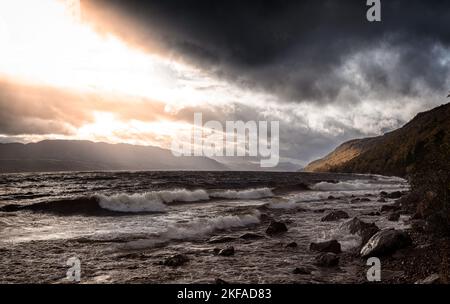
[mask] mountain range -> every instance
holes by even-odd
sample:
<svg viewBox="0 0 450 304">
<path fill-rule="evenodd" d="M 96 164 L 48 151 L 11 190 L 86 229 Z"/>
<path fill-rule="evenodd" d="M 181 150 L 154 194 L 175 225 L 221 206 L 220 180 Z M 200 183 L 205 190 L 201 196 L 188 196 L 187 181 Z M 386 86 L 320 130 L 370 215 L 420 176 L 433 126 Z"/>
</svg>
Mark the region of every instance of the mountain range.
<svg viewBox="0 0 450 304">
<path fill-rule="evenodd" d="M 72 140 L 45 140 L 35 143 L 6 143 L 0 144 L 0 173 L 25 172 L 83 171 L 122 170 L 206 170 L 210 171 L 221 170 L 227 170 L 226 166 L 212 159 L 205 157 L 176 157 L 168 150 L 156 147 L 121 144 L 95 143 L 90 141 Z"/>
</svg>

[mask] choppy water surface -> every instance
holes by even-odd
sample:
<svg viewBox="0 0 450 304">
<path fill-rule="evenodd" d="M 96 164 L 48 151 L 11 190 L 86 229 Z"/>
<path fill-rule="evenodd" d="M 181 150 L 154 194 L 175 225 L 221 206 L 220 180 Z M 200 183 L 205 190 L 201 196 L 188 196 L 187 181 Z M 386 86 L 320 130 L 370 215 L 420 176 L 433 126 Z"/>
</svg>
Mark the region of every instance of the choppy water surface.
<svg viewBox="0 0 450 304">
<path fill-rule="evenodd" d="M 389 222 L 384 217 L 367 215 L 394 201 L 378 202 L 380 191 L 408 191 L 408 184 L 400 178 L 364 175 L 242 172 L 103 172 L 91 173 L 6 174 L 0 176 L 0 213 L 0 250 L 2 262 L 7 263 L 13 250 L 18 254 L 58 247 L 61 256 L 77 252 L 91 267 L 90 280 L 112 282 L 207 282 L 218 277 L 235 282 L 290 282 L 351 281 L 352 268 L 345 269 L 324 275 L 323 270 L 315 268 L 310 276 L 292 278 L 292 268 L 303 266 L 312 267 L 314 255 L 308 248 L 311 241 L 335 239 L 341 242 L 344 252 L 350 252 L 359 245 L 358 236 L 351 235 L 341 227 L 344 220 L 336 222 L 322 222 L 321 218 L 330 210 L 343 210 L 366 221 L 375 222 L 380 228 L 404 226 L 405 217 L 396 222 Z M 192 257 L 190 262 L 181 268 L 168 271 L 156 262 L 173 253 L 184 253 Z M 269 219 L 283 220 L 290 229 L 283 236 L 271 237 L 265 234 Z M 232 257 L 219 257 L 210 253 L 214 248 L 233 244 L 237 253 Z M 211 244 L 208 239 L 225 235 L 232 239 L 227 244 Z M 245 232 L 259 233 L 263 238 L 248 240 L 239 238 Z M 294 249 L 286 249 L 284 244 L 295 241 L 299 246 Z M 36 260 L 50 258 L 37 255 Z M 136 254 L 124 259 L 130 251 Z M 4 281 L 13 280 L 11 273 Z M 57 279 L 49 276 L 49 282 Z M 50 259 L 59 258 L 57 254 Z"/>
</svg>

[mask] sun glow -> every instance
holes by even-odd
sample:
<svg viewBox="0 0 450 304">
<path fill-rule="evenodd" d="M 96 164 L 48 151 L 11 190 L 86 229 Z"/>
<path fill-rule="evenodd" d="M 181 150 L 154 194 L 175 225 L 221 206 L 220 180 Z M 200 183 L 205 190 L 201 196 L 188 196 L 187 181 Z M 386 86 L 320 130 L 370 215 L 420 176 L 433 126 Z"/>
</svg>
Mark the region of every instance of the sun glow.
<svg viewBox="0 0 450 304">
<path fill-rule="evenodd" d="M 176 122 L 164 120 L 149 122 L 144 122 L 136 120 L 132 120 L 125 122 L 117 119 L 112 113 L 102 112 L 93 112 L 94 121 L 79 128 L 74 136 L 68 138 L 90 139 L 94 131 L 97 140 L 115 143 L 127 143 L 141 145 L 149 145 L 159 146 L 165 148 L 170 148 L 171 140 L 177 136 L 180 132 L 187 132 L 191 130 L 191 125 L 187 123 Z"/>
<path fill-rule="evenodd" d="M 186 68 L 176 62 L 154 54 L 145 53 L 132 48 L 116 37 L 107 34 L 103 35 L 98 33 L 71 13 L 68 9 L 68 1 L 50 0 L 13 0 L 15 1 L 0 1 L 0 75 L 6 77 L 34 83 L 85 90 L 97 90 L 149 97 L 162 100 L 169 100 L 173 97 L 170 93 L 171 83 L 170 74 L 177 70 Z"/>
<path fill-rule="evenodd" d="M 73 137 L 81 139 L 102 140 L 110 142 L 149 143 L 157 142 L 164 143 L 168 135 L 177 133 L 177 128 L 182 132 L 187 126 L 183 123 L 177 123 L 177 114 L 186 107 L 199 107 L 218 106 L 233 111 L 232 103 L 239 100 L 256 104 L 267 98 L 242 89 L 217 78 L 214 74 L 189 64 L 178 57 L 171 57 L 171 52 L 167 51 L 135 48 L 107 31 L 99 31 L 91 27 L 96 20 L 83 20 L 83 11 L 79 17 L 70 7 L 78 0 L 24 0 L 4 1 L 0 0 L 0 81 L 10 83 L 25 84 L 17 88 L 23 88 L 27 85 L 45 88 L 53 88 L 71 93 L 70 100 L 62 94 L 43 96 L 46 91 L 10 90 L 21 99 L 28 98 L 30 103 L 34 103 L 34 107 L 26 107 L 25 102 L 21 103 L 22 110 L 32 111 L 37 108 L 59 113 L 60 123 L 67 125 L 64 129 L 73 130 Z M 69 112 L 84 112 L 90 112 L 93 119 L 85 119 L 82 126 L 67 119 Z M 52 123 L 55 118 L 41 113 L 45 123 Z M 37 135 L 27 133 L 23 136 Z M 69 135 L 61 133 L 62 138 Z"/>
</svg>

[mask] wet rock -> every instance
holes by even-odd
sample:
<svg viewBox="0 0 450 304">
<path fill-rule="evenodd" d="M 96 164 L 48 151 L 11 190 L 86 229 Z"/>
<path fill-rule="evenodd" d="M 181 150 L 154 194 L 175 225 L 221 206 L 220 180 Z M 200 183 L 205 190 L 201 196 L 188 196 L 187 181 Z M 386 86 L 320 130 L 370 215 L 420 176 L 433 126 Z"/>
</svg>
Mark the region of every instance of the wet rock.
<svg viewBox="0 0 450 304">
<path fill-rule="evenodd" d="M 246 233 L 242 235 L 239 238 L 247 240 L 257 239 L 264 238 L 264 236 L 260 234 L 254 233 Z"/>
<path fill-rule="evenodd" d="M 380 194 L 380 196 L 385 197 L 387 197 L 388 193 L 385 191 L 381 191 Z"/>
<path fill-rule="evenodd" d="M 336 221 L 340 219 L 344 219 L 349 218 L 349 215 L 344 211 L 339 210 L 337 211 L 333 211 L 328 214 L 321 219 L 322 222 L 329 221 Z"/>
<path fill-rule="evenodd" d="M 328 195 L 328 200 L 333 200 L 336 198 L 334 196 L 330 195 L 329 197 Z"/>
<path fill-rule="evenodd" d="M 315 213 L 323 213 L 327 210 L 325 209 L 316 209 L 312 211 Z"/>
<path fill-rule="evenodd" d="M 182 254 L 177 254 L 175 255 L 174 255 L 165 259 L 163 263 L 163 265 L 173 267 L 177 267 L 181 266 L 185 264 L 189 261 L 189 259 L 186 255 Z"/>
<path fill-rule="evenodd" d="M 215 280 L 215 284 L 220 285 L 224 285 L 229 284 L 228 282 L 222 279 L 218 278 L 216 279 Z"/>
<path fill-rule="evenodd" d="M 219 251 L 218 255 L 221 256 L 230 256 L 234 255 L 235 251 L 235 250 L 233 246 L 230 246 L 226 248 Z"/>
<path fill-rule="evenodd" d="M 440 276 L 437 274 L 433 274 L 424 279 L 416 281 L 415 284 L 439 284 L 440 282 Z"/>
<path fill-rule="evenodd" d="M 426 227 L 427 225 L 425 220 L 418 219 L 414 219 L 410 221 L 411 228 L 416 231 L 420 232 L 424 232 L 426 231 Z"/>
<path fill-rule="evenodd" d="M 386 195 L 387 198 L 393 199 L 397 199 L 403 196 L 403 193 L 400 191 L 394 191 L 396 192 L 392 192 Z"/>
<path fill-rule="evenodd" d="M 366 197 L 365 198 L 361 198 L 360 201 L 361 202 L 369 202 L 372 200 Z"/>
<path fill-rule="evenodd" d="M 389 215 L 387 219 L 390 221 L 398 221 L 400 217 L 400 213 L 398 212 L 393 212 L 390 214 Z"/>
<path fill-rule="evenodd" d="M 230 242 L 235 240 L 235 238 L 230 236 L 215 236 L 217 237 L 213 237 L 208 240 L 208 243 L 213 244 L 217 244 Z"/>
<path fill-rule="evenodd" d="M 282 222 L 272 221 L 266 230 L 266 234 L 270 235 L 274 235 L 283 233 L 288 231 L 288 229 L 284 223 Z"/>
<path fill-rule="evenodd" d="M 409 246 L 412 244 L 412 240 L 408 233 L 401 231 L 393 229 L 385 229 L 374 234 L 363 247 L 360 252 L 362 257 L 373 256 L 380 256 L 390 254 L 398 250 Z"/>
<path fill-rule="evenodd" d="M 363 221 L 356 217 L 354 217 L 354 218 L 346 222 L 342 225 L 342 227 L 348 229 L 348 231 L 352 234 L 357 234 L 362 237 L 361 238 L 361 245 L 363 245 L 375 234 L 380 230 L 376 224 L 374 223 L 368 223 Z"/>
<path fill-rule="evenodd" d="M 338 265 L 339 263 L 339 256 L 333 253 L 322 253 L 315 258 L 315 263 L 317 266 L 324 267 L 334 267 Z"/>
<path fill-rule="evenodd" d="M 397 211 L 401 208 L 396 204 L 393 204 L 389 205 L 383 205 L 380 210 L 380 212 L 383 212 Z"/>
<path fill-rule="evenodd" d="M 340 253 L 342 252 L 341 248 L 341 244 L 337 241 L 336 240 L 332 240 L 330 241 L 315 243 L 311 243 L 309 246 L 309 250 L 314 251 L 325 252 Z"/>
<path fill-rule="evenodd" d="M 298 247 L 298 244 L 295 242 L 291 242 L 287 244 L 286 247 L 289 248 L 294 248 Z"/>
<path fill-rule="evenodd" d="M 387 202 L 385 198 L 381 198 L 376 201 L 378 202 L 383 202 L 381 203 Z"/>
<path fill-rule="evenodd" d="M 370 212 L 365 215 L 372 216 L 379 216 L 382 214 L 380 212 L 374 211 L 372 212 Z"/>
<path fill-rule="evenodd" d="M 342 252 L 340 243 L 336 240 L 331 240 L 329 241 L 324 242 L 312 243 L 310 245 L 310 250 L 313 251 L 323 252 L 340 253 Z"/>
<path fill-rule="evenodd" d="M 359 198 L 355 198 L 350 201 L 352 203 L 356 203 L 360 202 L 361 199 Z"/>
<path fill-rule="evenodd" d="M 311 271 L 308 269 L 304 267 L 298 267 L 293 270 L 293 274 L 296 274 L 307 275 L 311 274 Z"/>
</svg>

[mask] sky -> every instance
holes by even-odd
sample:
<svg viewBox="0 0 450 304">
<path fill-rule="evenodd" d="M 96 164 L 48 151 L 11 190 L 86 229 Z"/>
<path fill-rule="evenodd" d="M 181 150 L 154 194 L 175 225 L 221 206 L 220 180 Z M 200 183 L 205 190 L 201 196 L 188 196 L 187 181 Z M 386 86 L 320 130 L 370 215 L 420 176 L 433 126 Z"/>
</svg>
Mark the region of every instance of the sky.
<svg viewBox="0 0 450 304">
<path fill-rule="evenodd" d="M 191 128 L 195 112 L 201 112 L 204 120 L 280 121 L 280 155 L 282 160 L 303 164 L 325 155 L 341 143 L 349 139 L 380 135 L 400 127 L 421 111 L 427 110 L 446 102 L 450 81 L 450 1 L 381 0 L 381 22 L 367 22 L 365 0 L 258 1 L 156 0 L 143 1 L 125 0 L 86 0 L 82 1 L 46 0 L 37 1 L 29 0 L 6 1 L 0 0 L 0 142 L 30 142 L 48 138 L 83 139 L 170 147 L 171 138 Z"/>
</svg>

